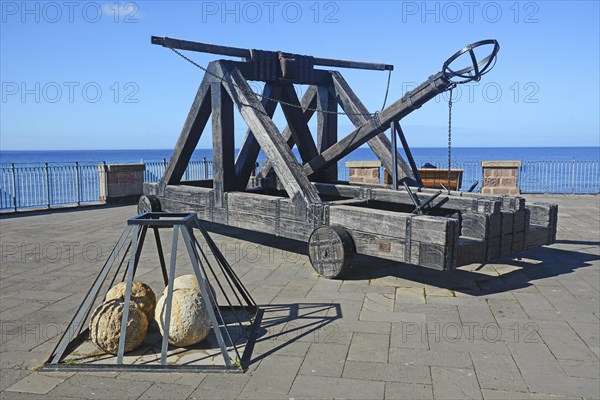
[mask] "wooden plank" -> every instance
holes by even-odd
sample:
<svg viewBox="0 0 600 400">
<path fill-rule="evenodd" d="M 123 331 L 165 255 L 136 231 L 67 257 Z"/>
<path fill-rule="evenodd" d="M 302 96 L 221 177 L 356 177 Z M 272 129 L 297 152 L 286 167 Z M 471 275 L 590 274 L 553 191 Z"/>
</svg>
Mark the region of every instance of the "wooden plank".
<svg viewBox="0 0 600 400">
<path fill-rule="evenodd" d="M 327 149 L 337 142 L 338 138 L 337 132 L 338 126 L 337 103 L 335 96 L 332 96 L 333 86 L 319 86 L 317 90 L 317 100 L 318 108 L 322 112 L 318 112 L 317 131 L 317 149 L 319 154 Z M 318 180 L 329 181 L 336 181 L 338 178 L 338 170 L 337 165 L 331 165 L 322 170 L 318 175 Z"/>
<path fill-rule="evenodd" d="M 346 197 L 359 197 L 362 189 L 369 187 L 370 199 L 385 202 L 408 204 L 412 204 L 408 193 L 404 190 L 393 190 L 390 188 L 379 188 L 372 185 L 321 183 L 314 184 L 320 194 L 331 195 L 340 195 Z M 470 211 L 482 213 L 498 213 L 501 209 L 501 202 L 498 198 L 484 199 L 485 198 L 475 200 L 454 195 L 448 196 L 445 192 L 432 202 L 431 206 L 464 211 Z M 428 191 L 418 192 L 416 188 L 413 192 L 419 199 L 420 201 L 424 201 L 438 191 Z"/>
<path fill-rule="evenodd" d="M 489 223 L 489 216 L 484 214 L 474 213 L 463 213 L 462 218 L 461 235 L 463 236 L 470 237 L 476 239 L 480 239 L 484 240 L 489 237 L 490 224 Z"/>
<path fill-rule="evenodd" d="M 484 262 L 486 258 L 487 244 L 486 239 L 480 239 L 465 237 L 460 237 L 458 242 L 457 261 L 457 266 L 461 266 L 476 263 L 480 263 Z"/>
<path fill-rule="evenodd" d="M 356 186 L 316 182 L 314 185 L 318 192 L 323 195 L 334 196 L 338 196 L 350 198 L 358 198 L 361 192 L 361 188 Z"/>
<path fill-rule="evenodd" d="M 160 196 L 159 199 L 163 212 L 195 212 L 200 220 L 206 221 L 213 222 L 213 211 L 212 206 L 201 206 L 196 203 L 187 202 L 174 200 L 169 197 L 164 197 Z"/>
<path fill-rule="evenodd" d="M 236 180 L 239 190 L 244 190 L 253 171 L 254 171 L 257 158 L 260 151 L 260 146 L 251 129 L 248 129 L 239 151 L 238 155 L 235 161 L 235 170 Z M 263 95 L 261 103 L 268 117 L 273 117 L 278 102 L 270 99 L 278 99 L 281 95 L 281 86 L 270 83 L 266 83 L 263 90 Z"/>
<path fill-rule="evenodd" d="M 334 88 L 334 94 L 343 110 L 346 112 L 348 117 L 357 128 L 361 126 L 369 121 L 369 114 L 368 110 L 360 100 L 340 73 L 336 71 L 331 72 Z M 393 171 L 392 148 L 391 142 L 385 133 L 380 133 L 367 142 L 367 143 L 379 159 L 386 170 Z M 408 177 L 414 180 L 415 178 L 410 168 L 399 154 L 397 154 L 398 174 L 399 179 Z"/>
<path fill-rule="evenodd" d="M 501 206 L 500 200 L 493 200 L 481 199 L 474 205 L 472 199 L 451 195 L 447 195 L 445 192 L 432 201 L 431 206 L 464 211 L 483 212 L 488 208 L 490 213 L 494 210 L 500 211 Z M 371 199 L 381 201 L 385 201 L 395 203 L 412 204 L 409 194 L 403 189 L 398 190 L 373 188 L 371 191 Z M 416 190 L 412 193 L 418 197 L 421 202 L 423 202 L 430 198 L 437 191 L 425 192 L 420 192 Z"/>
<path fill-rule="evenodd" d="M 415 241 L 421 241 L 434 244 L 447 244 L 449 240 L 449 224 L 452 220 L 453 225 L 451 227 L 453 230 L 458 221 L 451 218 L 424 216 L 418 216 L 410 214 L 358 207 L 342 205 L 331 205 L 329 212 L 330 214 L 329 218 L 331 224 L 337 224 L 347 229 L 371 233 L 400 238 L 405 238 L 407 219 L 411 219 L 411 239 Z"/>
<path fill-rule="evenodd" d="M 547 203 L 537 202 L 528 204 L 528 208 L 530 212 L 530 224 L 542 226 L 548 228 L 548 239 L 546 244 L 551 244 L 555 242 L 556 238 L 558 218 L 558 205 Z"/>
<path fill-rule="evenodd" d="M 280 103 L 281 107 L 286 119 L 293 141 L 296 145 L 303 161 L 307 162 L 317 156 L 318 152 L 311 133 L 308 127 L 306 119 L 303 112 L 302 107 L 292 84 L 282 86 L 282 96 L 285 103 Z"/>
<path fill-rule="evenodd" d="M 514 226 L 513 230 L 516 232 L 527 232 L 530 222 L 530 210 L 526 208 L 514 211 Z"/>
<path fill-rule="evenodd" d="M 490 195 L 472 192 L 465 192 L 450 190 L 450 195 L 467 198 L 471 198 L 481 200 L 487 200 L 501 203 L 500 208 L 492 210 L 493 214 L 502 210 L 507 211 L 521 210 L 525 208 L 525 199 L 519 196 L 504 196 Z M 433 193 L 437 191 L 436 189 L 422 188 L 421 191 L 425 193 Z M 411 190 L 417 191 L 419 188 L 415 187 Z"/>
<path fill-rule="evenodd" d="M 535 225 L 531 225 L 529 230 L 526 235 L 526 249 L 529 249 L 537 247 L 548 244 L 550 236 L 552 235 L 551 230 L 546 226 Z"/>
<path fill-rule="evenodd" d="M 234 162 L 234 124 L 233 103 L 220 81 L 212 82 L 211 88 L 212 116 L 211 114 L 212 126 L 213 158 L 213 185 L 215 200 L 215 206 L 219 207 L 223 207 L 223 193 L 236 189 L 236 178 Z"/>
<path fill-rule="evenodd" d="M 317 105 L 317 86 L 309 86 L 303 96 L 300 104 L 303 109 L 304 118 L 307 124 L 309 122 L 315 111 L 314 111 Z M 289 125 L 287 125 L 282 134 L 288 145 L 291 149 L 294 145 L 294 139 L 291 132 Z M 266 177 L 269 173 L 272 168 L 272 165 L 268 159 L 263 165 L 258 175 L 260 177 Z"/>
<path fill-rule="evenodd" d="M 207 206 L 212 203 L 212 198 L 214 197 L 212 189 L 199 187 L 195 187 L 184 185 L 170 185 L 165 188 L 163 196 L 173 200 L 192 203 L 201 206 Z"/>
<path fill-rule="evenodd" d="M 353 239 L 357 253 L 410 264 L 419 264 L 419 242 L 411 242 L 411 252 L 406 252 L 405 247 L 405 240 L 399 238 L 353 230 L 348 231 Z M 405 256 L 409 253 L 410 259 L 406 261 Z"/>
<path fill-rule="evenodd" d="M 185 122 L 165 172 L 159 184 L 158 192 L 162 193 L 167 185 L 171 185 L 179 183 L 187 167 L 192 154 L 196 147 L 211 113 L 210 75 L 206 73 L 200 85 Z"/>
<path fill-rule="evenodd" d="M 242 116 L 248 125 L 266 156 L 271 160 L 274 169 L 299 213 L 305 212 L 309 205 L 321 202 L 317 192 L 301 169 L 286 142 L 258 99 L 252 94 L 251 89 L 246 81 L 238 70 L 231 68 L 229 63 L 225 61 L 218 61 L 219 75 L 225 77 L 223 84 L 238 107 Z"/>
</svg>

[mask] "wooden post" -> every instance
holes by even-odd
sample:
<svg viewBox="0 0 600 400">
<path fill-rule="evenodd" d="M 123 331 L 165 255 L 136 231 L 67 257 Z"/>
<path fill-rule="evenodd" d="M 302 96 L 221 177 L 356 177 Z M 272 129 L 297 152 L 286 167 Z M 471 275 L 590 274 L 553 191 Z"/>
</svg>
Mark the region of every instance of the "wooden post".
<svg viewBox="0 0 600 400">
<path fill-rule="evenodd" d="M 335 98 L 332 94 L 333 86 L 319 86 L 317 92 L 318 93 L 317 100 L 318 104 L 317 108 L 319 111 L 317 116 L 318 120 L 317 125 L 317 147 L 320 154 L 336 143 L 338 138 L 337 131 L 338 118 L 337 117 L 337 103 Z M 337 164 L 330 166 L 319 173 L 318 176 L 320 180 L 331 181 L 337 181 L 338 177 Z"/>
<path fill-rule="evenodd" d="M 202 134 L 211 112 L 211 103 L 209 74 L 206 74 L 198 90 L 195 98 L 183 127 L 179 138 L 164 174 L 159 184 L 158 194 L 164 195 L 165 186 L 179 183 L 186 169 L 193 152 Z"/>
<path fill-rule="evenodd" d="M 216 61 L 216 70 L 217 76 L 224 76 L 223 84 L 238 107 L 241 114 L 268 158 L 272 161 L 273 167 L 296 208 L 298 215 L 304 214 L 310 204 L 319 203 L 320 197 L 298 164 L 289 147 L 276 126 L 258 99 L 253 95 L 250 87 L 239 70 L 226 61 Z"/>
<path fill-rule="evenodd" d="M 303 110 L 304 117 L 307 124 L 310 120 L 315 111 L 314 112 L 315 107 L 316 109 L 317 87 L 312 85 L 307 88 L 307 90 L 303 96 L 300 104 Z M 287 143 L 290 148 L 292 148 L 294 144 L 294 139 L 288 124 L 282 134 Z M 270 171 L 272 167 L 271 163 L 268 159 L 263 165 L 259 172 L 259 176 L 266 177 Z"/>
<path fill-rule="evenodd" d="M 256 162 L 260 150 L 260 146 L 255 137 L 251 129 L 248 130 L 241 146 L 237 157 L 235 161 L 235 169 L 236 181 L 238 186 L 238 190 L 244 190 L 246 187 L 253 168 Z M 270 83 L 266 83 L 263 90 L 263 95 L 261 103 L 267 115 L 271 118 L 274 114 L 277 104 L 277 102 L 270 99 L 278 99 L 281 95 L 281 86 Z"/>
<path fill-rule="evenodd" d="M 213 160 L 213 185 L 215 200 L 215 206 L 219 207 L 223 207 L 223 193 L 235 189 L 234 142 L 234 126 L 233 103 L 231 99 L 219 81 L 216 81 L 211 84 L 212 124 Z"/>
<path fill-rule="evenodd" d="M 299 101 L 292 84 L 283 86 L 282 95 L 284 102 L 289 104 L 281 103 L 282 110 L 286 118 L 291 135 L 297 147 L 303 161 L 307 162 L 317 156 L 318 152 L 305 118 Z"/>
</svg>

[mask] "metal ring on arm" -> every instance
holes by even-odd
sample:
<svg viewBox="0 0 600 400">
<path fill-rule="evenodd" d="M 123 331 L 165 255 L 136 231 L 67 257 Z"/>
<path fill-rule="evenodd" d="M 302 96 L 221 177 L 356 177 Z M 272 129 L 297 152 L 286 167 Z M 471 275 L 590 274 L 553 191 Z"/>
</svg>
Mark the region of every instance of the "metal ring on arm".
<svg viewBox="0 0 600 400">
<path fill-rule="evenodd" d="M 462 79 L 453 81 L 455 83 L 460 84 L 472 81 L 479 81 L 483 75 L 490 71 L 494 67 L 498 51 L 500 47 L 498 42 L 493 39 L 489 39 L 476 42 L 468 45 L 451 56 L 443 65 L 442 73 L 450 80 L 457 77 Z M 456 59 L 468 52 L 471 59 L 472 65 L 457 71 L 454 71 L 450 66 Z M 474 50 L 475 48 L 487 45 L 492 45 L 493 47 L 491 53 L 486 57 L 480 61 L 477 60 Z"/>
</svg>

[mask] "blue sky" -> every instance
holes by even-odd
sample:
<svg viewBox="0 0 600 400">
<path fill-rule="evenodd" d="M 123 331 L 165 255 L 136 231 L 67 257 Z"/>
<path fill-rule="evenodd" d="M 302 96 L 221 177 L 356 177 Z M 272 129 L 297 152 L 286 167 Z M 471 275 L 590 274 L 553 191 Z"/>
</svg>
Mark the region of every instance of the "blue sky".
<svg viewBox="0 0 600 400">
<path fill-rule="evenodd" d="M 151 34 L 226 45 L 395 64 L 388 104 L 441 68 L 444 61 L 464 45 L 486 38 L 496 38 L 502 45 L 496 67 L 477 84 L 463 85 L 453 108 L 454 145 L 465 147 L 538 146 L 600 146 L 599 105 L 599 25 L 599 2 L 476 2 L 258 1 L 254 2 L 188 1 L 87 2 L 83 1 L 34 2 L 2 1 L 0 74 L 2 83 L 0 146 L 3 150 L 106 149 L 173 148 L 203 73 L 164 48 L 149 44 Z M 401 121 L 410 144 L 416 147 L 444 147 L 447 139 L 447 99 L 443 94 Z M 340 70 L 371 112 L 381 108 L 387 77 L 386 72 Z M 205 65 L 218 56 L 188 52 L 196 62 Z M 236 144 L 243 138 L 245 128 L 239 116 L 236 120 Z M 353 130 L 349 121 L 340 117 L 341 136 Z M 200 148 L 210 147 L 211 139 L 207 132 L 200 141 Z M 280 110 L 274 117 L 279 127 L 285 125 Z"/>
</svg>

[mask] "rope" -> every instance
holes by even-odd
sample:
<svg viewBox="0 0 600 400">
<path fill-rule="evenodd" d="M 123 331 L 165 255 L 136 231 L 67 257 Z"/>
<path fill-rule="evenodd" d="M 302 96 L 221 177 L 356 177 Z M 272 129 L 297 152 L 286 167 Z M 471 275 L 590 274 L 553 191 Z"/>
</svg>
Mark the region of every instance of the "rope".
<svg viewBox="0 0 600 400">
<path fill-rule="evenodd" d="M 378 120 L 377 116 L 378 112 L 372 113 L 352 113 L 333 111 L 325 110 L 318 108 L 304 108 L 294 103 L 290 103 L 279 99 L 272 98 L 256 92 L 247 89 L 233 83 L 233 86 L 247 93 L 251 93 L 262 99 L 273 101 L 288 106 L 325 114 L 331 114 L 351 116 L 364 116 L 376 121 Z M 225 81 L 224 77 L 218 75 L 210 71 L 189 58 L 174 48 L 167 47 L 182 58 L 206 73 L 216 78 L 221 82 Z M 389 72 L 385 97 L 383 106 L 385 107 L 390 85 L 391 75 L 391 69 Z"/>
<path fill-rule="evenodd" d="M 392 69 L 388 70 L 388 77 L 387 82 L 385 95 L 382 107 L 381 106 L 381 111 L 383 111 L 385 107 L 387 101 L 390 85 L 392 70 L 390 70 Z"/>
</svg>

